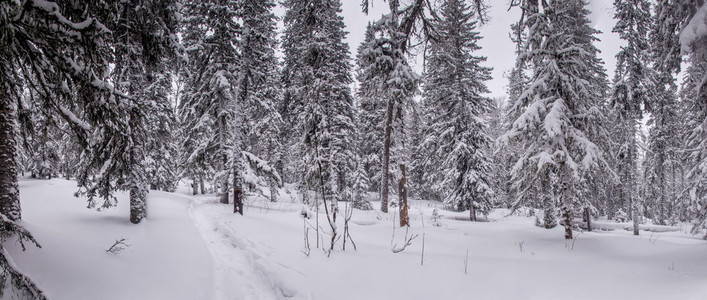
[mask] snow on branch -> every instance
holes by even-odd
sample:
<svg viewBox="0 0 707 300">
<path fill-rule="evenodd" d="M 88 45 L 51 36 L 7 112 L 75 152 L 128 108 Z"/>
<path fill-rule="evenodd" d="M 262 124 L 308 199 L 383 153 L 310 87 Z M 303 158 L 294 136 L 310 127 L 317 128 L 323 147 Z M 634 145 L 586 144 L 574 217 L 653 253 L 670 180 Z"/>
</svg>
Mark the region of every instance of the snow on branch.
<svg viewBox="0 0 707 300">
<path fill-rule="evenodd" d="M 683 54 L 691 52 L 693 45 L 701 38 L 707 36 L 707 4 L 704 4 L 696 13 L 691 19 L 687 25 L 682 31 L 679 38 L 681 46 L 681 50 Z"/>
<path fill-rule="evenodd" d="M 258 157 L 254 154 L 247 151 L 241 151 L 245 162 L 245 170 L 243 176 L 244 182 L 256 185 L 258 185 L 260 178 L 265 177 L 269 177 L 273 179 L 277 182 L 278 186 L 282 186 L 282 180 L 278 172 L 266 161 Z M 267 185 L 263 183 L 259 185 Z"/>
<path fill-rule="evenodd" d="M 22 274 L 10 255 L 0 243 L 0 283 L 6 288 L 0 289 L 0 299 L 5 296 L 12 297 L 4 294 L 8 292 L 13 292 L 26 297 L 28 299 L 37 299 L 44 300 L 46 297 L 36 284 L 26 275 Z M 8 237 L 16 236 L 23 250 L 26 249 L 23 241 L 29 241 L 37 247 L 42 248 L 34 238 L 30 232 L 18 223 L 9 219 L 5 214 L 0 214 L 0 239 L 3 243 Z"/>
</svg>

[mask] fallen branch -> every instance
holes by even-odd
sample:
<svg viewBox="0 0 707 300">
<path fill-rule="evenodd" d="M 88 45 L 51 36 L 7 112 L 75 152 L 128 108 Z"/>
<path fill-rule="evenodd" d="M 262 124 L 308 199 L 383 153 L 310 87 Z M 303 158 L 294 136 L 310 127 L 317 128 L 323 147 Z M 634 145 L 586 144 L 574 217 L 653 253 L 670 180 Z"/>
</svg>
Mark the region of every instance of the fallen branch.
<svg viewBox="0 0 707 300">
<path fill-rule="evenodd" d="M 397 247 L 397 243 L 393 246 L 392 251 L 394 253 L 398 253 L 403 251 L 407 248 L 406 247 L 411 245 L 413 240 L 418 237 L 418 234 L 415 234 L 406 239 L 405 244 L 404 243 L 401 247 Z M 407 236 L 407 229 L 406 231 L 406 238 Z"/>
<path fill-rule="evenodd" d="M 125 243 L 126 238 L 122 238 L 120 239 L 115 241 L 115 242 L 111 247 L 106 250 L 106 252 L 112 254 L 117 255 L 131 245 Z"/>
</svg>

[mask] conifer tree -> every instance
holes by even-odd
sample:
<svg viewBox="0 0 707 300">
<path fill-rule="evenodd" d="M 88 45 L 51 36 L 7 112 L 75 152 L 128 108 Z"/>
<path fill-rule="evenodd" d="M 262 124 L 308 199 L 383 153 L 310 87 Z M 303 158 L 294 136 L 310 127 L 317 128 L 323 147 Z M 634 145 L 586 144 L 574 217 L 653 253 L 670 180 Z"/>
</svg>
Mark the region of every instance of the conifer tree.
<svg viewBox="0 0 707 300">
<path fill-rule="evenodd" d="M 356 57 L 357 69 L 357 80 L 359 84 L 357 92 L 359 117 L 358 122 L 360 163 L 366 176 L 370 186 L 369 191 L 379 191 L 381 179 L 381 155 L 383 151 L 383 143 L 381 139 L 384 134 L 385 102 L 379 100 L 377 97 L 373 96 L 376 92 L 376 86 L 370 81 L 365 80 L 365 70 L 371 67 L 365 63 L 373 63 L 370 61 L 364 61 L 363 56 L 368 46 L 376 37 L 376 33 L 371 22 L 367 26 L 364 40 L 358 48 Z"/>
<path fill-rule="evenodd" d="M 244 104 L 246 119 L 244 123 L 247 142 L 244 146 L 252 153 L 267 161 L 272 165 L 281 165 L 283 146 L 280 140 L 280 128 L 284 125 L 276 105 L 282 97 L 279 77 L 278 62 L 274 52 L 277 47 L 276 33 L 277 21 L 272 11 L 276 3 L 271 0 L 244 0 L 240 5 L 239 15 L 243 27 L 240 47 L 241 51 L 239 69 L 238 101 Z M 269 176 L 270 196 L 271 201 L 276 201 L 278 186 L 282 184 L 274 179 L 279 176 Z"/>
<path fill-rule="evenodd" d="M 182 173 L 189 177 L 204 177 L 212 174 L 214 184 L 219 190 L 221 203 L 228 203 L 228 196 L 231 172 L 242 168 L 242 157 L 241 153 L 243 104 L 238 101 L 237 90 L 239 83 L 239 54 L 236 46 L 240 44 L 241 27 L 236 21 L 239 15 L 237 3 L 232 0 L 217 2 L 201 0 L 188 2 L 184 6 L 185 12 L 183 41 L 188 60 L 184 76 L 184 90 L 180 100 L 179 112 L 182 129 Z"/>
<path fill-rule="evenodd" d="M 22 102 L 22 95 L 26 87 L 37 96 L 30 99 L 48 115 L 54 115 L 63 120 L 87 153 L 88 159 L 98 157 L 88 142 L 95 127 L 109 122 L 97 116 L 106 108 L 104 101 L 111 92 L 111 85 L 106 78 L 111 63 L 110 34 L 109 25 L 114 12 L 111 1 L 96 3 L 88 6 L 77 2 L 31 2 L 5 1 L 0 3 L 0 90 L 0 222 L 0 242 L 12 236 L 38 245 L 29 232 L 17 222 L 21 217 L 17 172 L 17 121 L 27 121 L 21 115 L 26 108 Z M 2 292 L 17 292 L 19 297 L 45 299 L 44 295 L 31 280 L 16 270 L 4 251 L 0 251 L 0 268 L 3 272 L 0 278 L 7 289 Z"/>
<path fill-rule="evenodd" d="M 348 45 L 344 42 L 345 34 L 340 0 L 320 0 L 316 1 L 288 0 L 283 3 L 287 10 L 284 18 L 285 28 L 283 39 L 283 46 L 285 54 L 285 69 L 289 72 L 289 92 L 296 101 L 291 107 L 297 116 L 297 128 L 302 135 L 300 148 L 302 177 L 301 183 L 307 190 L 314 189 L 324 202 L 333 233 L 330 251 L 333 250 L 336 235 L 335 224 L 338 209 L 337 202 L 344 199 L 350 199 L 353 185 L 353 175 L 356 169 L 355 144 L 355 116 L 353 99 L 349 85 L 352 81 L 350 73 L 351 69 Z"/>
<path fill-rule="evenodd" d="M 163 1 L 157 2 L 138 0 L 120 2 L 113 32 L 113 46 L 115 50 L 115 66 L 113 79 L 116 83 L 116 89 L 121 93 L 120 104 L 114 114 L 108 114 L 107 118 L 112 119 L 119 127 L 104 126 L 102 135 L 104 143 L 116 149 L 120 149 L 121 153 L 105 154 L 115 158 L 110 160 L 111 164 L 102 166 L 97 187 L 115 184 L 118 189 L 128 190 L 130 194 L 130 219 L 132 223 L 138 223 L 146 217 L 147 199 L 149 184 L 147 169 L 150 156 L 163 157 L 165 153 L 153 154 L 150 150 L 156 151 L 160 144 L 157 140 L 161 138 L 158 129 L 151 126 L 160 121 L 168 121 L 171 113 L 168 96 L 171 85 L 171 78 L 168 73 L 170 66 L 169 59 L 176 51 L 177 4 L 173 1 Z M 103 208 L 114 205 L 113 201 L 104 201 Z M 156 118 L 158 122 L 149 122 Z M 163 141 L 165 145 L 171 141 Z"/>
<path fill-rule="evenodd" d="M 680 42 L 683 55 L 687 55 L 687 59 L 690 65 L 686 71 L 687 75 L 682 88 L 682 100 L 686 118 L 684 131 L 681 137 L 685 142 L 683 146 L 686 160 L 686 195 L 681 195 L 689 201 L 681 210 L 693 220 L 694 225 L 692 229 L 693 234 L 703 233 L 707 237 L 704 231 L 707 227 L 707 88 L 705 84 L 707 80 L 707 47 L 705 42 L 707 38 L 699 29 L 707 24 L 707 6 L 694 3 L 685 3 L 684 11 L 689 12 L 684 14 L 686 23 L 680 36 Z"/>
<path fill-rule="evenodd" d="M 538 1 L 528 0 L 519 3 L 524 15 L 521 25 L 527 32 L 527 41 L 519 56 L 532 67 L 533 75 L 524 91 L 515 102 L 513 108 L 519 115 L 504 138 L 520 142 L 522 152 L 512 171 L 514 185 L 521 193 L 520 197 L 527 199 L 532 196 L 526 193 L 532 186 L 539 185 L 545 213 L 545 227 L 553 227 L 556 205 L 560 205 L 562 224 L 565 228 L 565 238 L 572 238 L 572 221 L 575 205 L 584 201 L 584 182 L 589 174 L 606 165 L 603 153 L 594 141 L 590 140 L 592 119 L 599 117 L 600 111 L 596 106 L 605 86 L 605 76 L 601 60 L 597 58 L 598 50 L 593 44 L 597 31 L 591 27 L 585 0 L 557 1 L 543 1 L 542 6 Z"/>
<path fill-rule="evenodd" d="M 385 102 L 385 110 L 383 144 L 381 156 L 381 185 L 380 189 L 381 211 L 388 212 L 389 186 L 391 182 L 391 149 L 397 148 L 402 150 L 405 138 L 404 125 L 404 117 L 405 107 L 412 99 L 420 79 L 410 66 L 406 58 L 410 39 L 415 23 L 424 18 L 425 7 L 431 7 L 427 0 L 417 0 L 407 6 L 401 7 L 400 1 L 389 1 L 390 13 L 383 16 L 380 20 L 373 24 L 373 30 L 377 34 L 360 53 L 359 60 L 359 65 L 365 67 L 360 71 L 359 80 L 367 85 L 365 97 L 378 98 Z M 364 12 L 368 11 L 368 1 L 364 0 L 363 5 Z M 393 150 L 393 154 L 400 152 Z"/>
<path fill-rule="evenodd" d="M 652 85 L 653 75 L 650 67 L 649 46 L 648 37 L 651 19 L 649 2 L 641 0 L 616 0 L 614 4 L 616 11 L 615 16 L 617 23 L 613 29 L 626 43 L 617 55 L 617 64 L 612 95 L 612 114 L 615 119 L 615 145 L 614 156 L 617 161 L 616 168 L 619 177 L 618 204 L 613 206 L 611 216 L 619 208 L 629 213 L 634 223 L 634 234 L 638 235 L 641 202 L 638 191 L 639 184 L 638 167 L 638 143 L 637 139 L 639 122 L 642 117 L 644 108 L 649 105 L 649 96 L 654 89 Z"/>
<path fill-rule="evenodd" d="M 482 213 L 488 214 L 493 193 L 490 187 L 490 165 L 489 156 L 486 152 L 490 139 L 485 130 L 486 125 L 481 117 L 491 109 L 491 99 L 480 95 L 489 91 L 483 82 L 491 79 L 490 75 L 491 69 L 480 65 L 486 58 L 473 56 L 472 52 L 480 49 L 476 42 L 482 38 L 475 31 L 476 22 L 470 6 L 459 0 L 448 0 L 443 3 L 439 21 L 435 23 L 436 38 L 431 41 L 426 60 L 425 89 L 425 98 L 431 114 L 424 143 L 433 143 L 435 152 L 432 157 L 442 159 L 433 163 L 440 167 L 433 171 L 440 173 L 439 178 L 443 180 L 437 185 L 447 204 L 458 210 L 470 209 L 470 219 L 475 222 L 477 209 Z"/>
<path fill-rule="evenodd" d="M 645 200 L 651 214 L 656 223 L 665 224 L 670 217 L 673 203 L 677 197 L 676 184 L 673 174 L 679 166 L 678 159 L 679 131 L 676 77 L 680 71 L 681 57 L 678 36 L 686 17 L 682 1 L 671 1 L 663 0 L 656 3 L 652 29 L 650 35 L 652 46 L 651 50 L 652 66 L 655 73 L 652 83 L 655 87 L 649 108 L 650 118 L 647 124 L 651 127 L 648 137 L 648 149 L 644 163 L 645 181 Z"/>
</svg>

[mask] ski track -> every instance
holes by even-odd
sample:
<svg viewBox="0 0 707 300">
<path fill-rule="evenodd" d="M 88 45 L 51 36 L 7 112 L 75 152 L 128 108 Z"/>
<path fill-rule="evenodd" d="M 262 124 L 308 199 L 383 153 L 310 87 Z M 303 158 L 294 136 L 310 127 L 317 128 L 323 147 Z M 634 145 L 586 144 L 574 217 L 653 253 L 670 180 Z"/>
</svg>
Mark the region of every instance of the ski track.
<svg viewBox="0 0 707 300">
<path fill-rule="evenodd" d="M 215 200 L 207 200 L 190 198 L 189 213 L 194 224 L 200 232 L 211 255 L 214 268 L 214 287 L 216 299 L 224 300 L 239 299 L 304 299 L 315 299 L 310 291 L 302 290 L 302 275 L 297 272 L 278 262 L 274 262 L 267 254 L 271 252 L 259 247 L 253 242 L 238 235 L 231 222 L 228 218 L 231 214 L 222 212 L 222 205 Z"/>
</svg>

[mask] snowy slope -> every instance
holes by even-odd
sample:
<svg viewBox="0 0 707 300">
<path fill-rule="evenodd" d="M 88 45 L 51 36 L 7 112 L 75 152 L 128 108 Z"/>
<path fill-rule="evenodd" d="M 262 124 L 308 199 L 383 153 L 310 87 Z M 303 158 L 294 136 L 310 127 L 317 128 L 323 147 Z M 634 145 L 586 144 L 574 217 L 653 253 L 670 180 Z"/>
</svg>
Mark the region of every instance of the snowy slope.
<svg viewBox="0 0 707 300">
<path fill-rule="evenodd" d="M 282 290 L 286 296 L 302 299 L 466 299 L 473 297 L 484 299 L 559 299 L 565 297 L 572 299 L 704 299 L 707 295 L 707 242 L 681 233 L 643 233 L 639 238 L 626 231 L 581 233 L 574 242 L 564 240 L 561 228 L 547 230 L 533 226 L 533 219 L 524 217 L 504 217 L 499 213 L 491 216 L 494 222 L 476 223 L 443 219 L 441 227 L 430 226 L 428 218 L 432 209 L 426 201 L 413 204 L 411 233 L 420 235 L 403 253 L 391 253 L 392 219 L 377 212 L 356 211 L 350 228 L 359 251 L 337 251 L 328 258 L 324 252 L 314 249 L 309 257 L 300 252 L 304 247 L 303 221 L 296 206 L 273 205 L 268 209 L 249 208 L 245 217 L 235 216 L 216 206 L 210 207 L 209 214 L 223 231 L 228 231 L 259 256 L 273 286 Z M 421 234 L 425 233 L 425 266 L 420 266 L 422 241 Z M 464 263 L 467 248 L 469 252 L 468 274 L 464 274 Z M 396 240 L 400 241 L 405 232 L 397 229 Z M 314 243 L 314 233 L 310 230 L 310 242 Z M 323 218 L 319 225 L 326 228 Z"/>
<path fill-rule="evenodd" d="M 21 269 L 38 283 L 50 299 L 209 299 L 213 296 L 212 267 L 209 253 L 189 217 L 187 209 L 188 200 L 166 193 L 151 191 L 149 196 L 148 219 L 139 225 L 129 223 L 129 209 L 127 195 L 120 195 L 118 209 L 110 209 L 100 212 L 86 208 L 86 200 L 73 197 L 76 187 L 76 182 L 61 179 L 45 180 L 20 180 L 21 198 L 24 223 L 42 246 L 41 250 L 31 246 L 23 253 L 11 238 L 5 245 Z M 117 240 L 124 237 L 130 246 L 117 255 L 104 252 Z"/>
<path fill-rule="evenodd" d="M 20 267 L 40 284 L 52 299 L 470 299 L 706 299 L 707 293 L 707 242 L 682 232 L 653 233 L 642 231 L 639 238 L 624 230 L 576 233 L 576 240 L 564 241 L 561 227 L 549 230 L 533 226 L 534 218 L 517 216 L 505 217 L 506 211 L 496 211 L 489 217 L 490 222 L 472 223 L 461 219 L 467 214 L 442 211 L 441 226 L 432 226 L 430 216 L 437 203 L 416 200 L 412 202 L 410 235 L 420 234 L 404 252 L 391 253 L 392 244 L 401 242 L 406 233 L 398 228 L 393 238 L 393 215 L 372 211 L 355 211 L 350 226 L 358 251 L 354 251 L 348 242 L 346 251 L 341 251 L 341 241 L 330 256 L 315 247 L 315 231 L 310 227 L 309 238 L 312 248 L 309 256 L 304 254 L 304 227 L 316 224 L 315 219 L 304 220 L 300 215 L 301 205 L 287 202 L 271 203 L 250 199 L 244 216 L 232 214 L 232 208 L 218 203 L 215 196 L 189 196 L 184 189 L 174 194 L 151 192 L 149 218 L 144 224 L 132 225 L 127 222 L 128 210 L 122 197 L 119 209 L 100 212 L 85 209 L 84 201 L 72 197 L 75 183 L 62 180 L 22 180 L 23 219 L 45 248 L 22 252 L 11 242 L 6 243 Z M 131 246 L 118 256 L 104 253 L 114 240 L 125 236 Z M 425 237 L 424 265 L 420 266 L 423 232 Z M 323 233 L 329 229 L 322 214 L 320 223 Z M 464 271 L 468 248 L 468 274 Z M 328 243 L 328 236 L 322 236 L 323 244 Z"/>
</svg>

